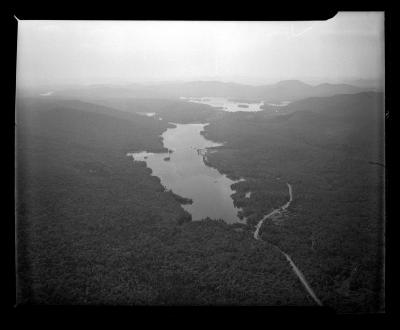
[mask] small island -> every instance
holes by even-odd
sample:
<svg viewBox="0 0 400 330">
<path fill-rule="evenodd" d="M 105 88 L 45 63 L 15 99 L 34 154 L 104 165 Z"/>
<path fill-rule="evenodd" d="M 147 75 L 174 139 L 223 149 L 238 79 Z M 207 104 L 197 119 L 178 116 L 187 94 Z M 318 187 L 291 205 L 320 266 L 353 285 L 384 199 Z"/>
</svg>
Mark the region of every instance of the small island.
<svg viewBox="0 0 400 330">
<path fill-rule="evenodd" d="M 248 108 L 250 107 L 246 104 L 238 104 L 238 107 L 243 108 Z"/>
</svg>

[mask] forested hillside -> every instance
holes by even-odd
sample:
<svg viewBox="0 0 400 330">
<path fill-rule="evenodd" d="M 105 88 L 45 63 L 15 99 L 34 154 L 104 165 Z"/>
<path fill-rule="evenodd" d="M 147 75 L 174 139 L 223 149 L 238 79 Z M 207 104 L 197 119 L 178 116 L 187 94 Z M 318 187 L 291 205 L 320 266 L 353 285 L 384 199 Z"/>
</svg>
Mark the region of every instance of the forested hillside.
<svg viewBox="0 0 400 330">
<path fill-rule="evenodd" d="M 267 244 L 254 241 L 251 235 L 241 229 L 236 230 L 222 221 L 208 220 L 200 222 L 190 222 L 190 216 L 180 206 L 179 197 L 170 192 L 166 192 L 144 163 L 135 163 L 126 156 L 126 152 L 143 148 L 150 151 L 162 150 L 159 135 L 166 126 L 153 119 L 134 115 L 131 120 L 110 108 L 107 115 L 100 113 L 105 109 L 82 103 L 43 104 L 32 101 L 18 102 L 17 115 L 17 204 L 18 302 L 22 304 L 175 304 L 308 305 L 313 304 L 281 255 Z"/>
<path fill-rule="evenodd" d="M 234 187 L 239 191 L 233 196 L 237 205 L 242 206 L 249 225 L 253 226 L 264 215 L 283 204 L 288 198 L 286 182 L 293 184 L 294 201 L 288 211 L 277 222 L 266 221 L 261 230 L 262 239 L 276 244 L 291 255 L 310 282 L 321 300 L 339 310 L 347 312 L 375 311 L 382 307 L 383 223 L 384 170 L 383 111 L 383 96 L 377 92 L 353 95 L 338 95 L 330 98 L 306 99 L 291 104 L 291 113 L 271 118 L 265 113 L 243 114 L 238 113 L 212 122 L 206 129 L 205 134 L 209 139 L 227 142 L 219 151 L 208 156 L 208 162 L 233 177 L 244 177 L 247 182 L 239 182 Z M 246 191 L 252 191 L 251 198 L 243 198 Z"/>
</svg>

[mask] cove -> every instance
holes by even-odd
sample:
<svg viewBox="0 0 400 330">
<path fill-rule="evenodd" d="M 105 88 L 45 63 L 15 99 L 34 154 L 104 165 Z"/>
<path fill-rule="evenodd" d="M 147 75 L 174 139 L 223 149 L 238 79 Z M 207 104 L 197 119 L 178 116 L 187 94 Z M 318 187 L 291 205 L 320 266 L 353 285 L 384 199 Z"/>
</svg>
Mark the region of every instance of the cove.
<svg viewBox="0 0 400 330">
<path fill-rule="evenodd" d="M 207 140 L 201 133 L 207 124 L 173 124 L 175 127 L 167 129 L 162 135 L 164 147 L 170 151 L 166 153 L 151 153 L 144 151 L 136 153 L 128 153 L 127 156 L 133 157 L 134 161 L 144 161 L 148 167 L 152 170 L 152 174 L 160 178 L 161 183 L 166 189 L 170 189 L 176 194 L 185 198 L 191 199 L 194 203 L 182 205 L 183 208 L 191 214 L 193 220 L 200 220 L 208 217 L 212 219 L 221 219 L 228 223 L 245 222 L 238 217 L 238 212 L 240 209 L 235 207 L 231 195 L 235 192 L 231 189 L 231 185 L 242 180 L 234 181 L 220 173 L 217 169 L 207 166 L 204 161 L 207 156 L 208 149 L 221 147 L 222 144 Z"/>
</svg>

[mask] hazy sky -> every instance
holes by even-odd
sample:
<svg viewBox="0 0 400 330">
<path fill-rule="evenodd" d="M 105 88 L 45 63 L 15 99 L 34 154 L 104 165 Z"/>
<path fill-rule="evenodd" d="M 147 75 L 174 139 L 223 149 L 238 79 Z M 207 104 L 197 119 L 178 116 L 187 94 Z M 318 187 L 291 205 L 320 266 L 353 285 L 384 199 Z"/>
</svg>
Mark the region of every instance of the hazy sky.
<svg viewBox="0 0 400 330">
<path fill-rule="evenodd" d="M 21 86 L 45 84 L 129 82 L 179 80 L 214 79 L 258 84 L 287 79 L 297 79 L 308 81 L 319 78 L 329 81 L 345 79 L 373 79 L 382 76 L 384 55 L 383 13 L 371 12 L 342 12 L 329 21 L 299 22 L 264 22 L 122 21 L 18 21 L 18 32 L 17 83 Z"/>
</svg>

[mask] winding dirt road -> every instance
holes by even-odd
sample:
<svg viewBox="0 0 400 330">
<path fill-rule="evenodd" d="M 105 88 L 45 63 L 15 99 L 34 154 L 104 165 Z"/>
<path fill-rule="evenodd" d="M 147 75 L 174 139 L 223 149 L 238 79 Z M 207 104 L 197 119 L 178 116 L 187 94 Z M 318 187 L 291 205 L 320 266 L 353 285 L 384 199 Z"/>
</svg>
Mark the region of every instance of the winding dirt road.
<svg viewBox="0 0 400 330">
<path fill-rule="evenodd" d="M 256 240 L 260 240 L 259 234 L 259 230 L 261 227 L 264 221 L 269 218 L 275 214 L 279 213 L 284 210 L 288 208 L 293 199 L 292 188 L 292 187 L 288 182 L 287 184 L 289 191 L 289 201 L 281 207 L 272 211 L 272 212 L 265 216 L 257 223 L 255 232 L 254 233 L 254 237 Z"/>
<path fill-rule="evenodd" d="M 291 266 L 293 271 L 299 279 L 304 287 L 308 293 L 316 303 L 320 306 L 322 306 L 322 302 L 318 298 L 306 280 L 304 276 L 300 270 L 295 264 L 289 255 L 283 251 L 276 245 L 272 244 L 281 254 L 283 254 Z M 281 207 L 272 211 L 272 212 L 265 216 L 257 223 L 255 232 L 254 233 L 254 239 L 261 240 L 259 235 L 259 231 L 261 227 L 265 220 L 266 220 L 275 214 L 279 213 L 282 211 L 287 209 L 290 205 L 293 199 L 292 187 L 288 182 L 287 184 L 289 191 L 289 201 Z"/>
</svg>

